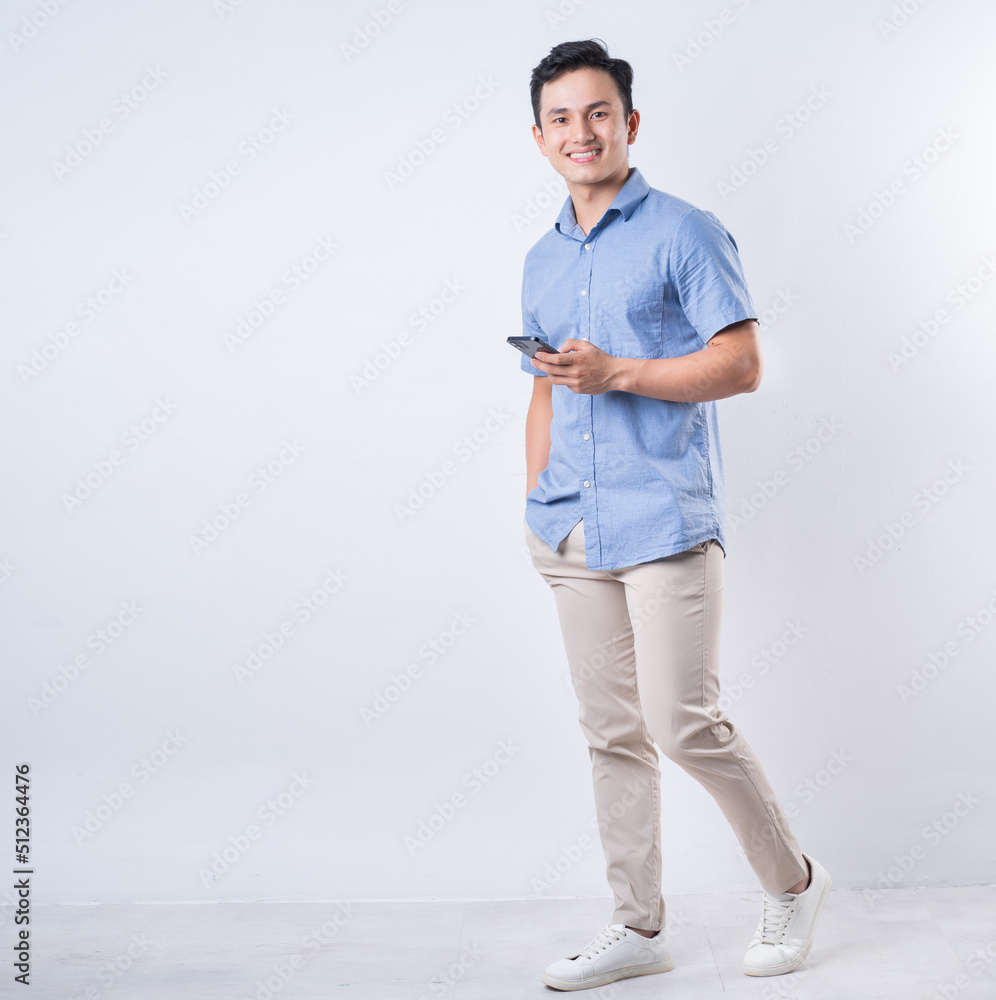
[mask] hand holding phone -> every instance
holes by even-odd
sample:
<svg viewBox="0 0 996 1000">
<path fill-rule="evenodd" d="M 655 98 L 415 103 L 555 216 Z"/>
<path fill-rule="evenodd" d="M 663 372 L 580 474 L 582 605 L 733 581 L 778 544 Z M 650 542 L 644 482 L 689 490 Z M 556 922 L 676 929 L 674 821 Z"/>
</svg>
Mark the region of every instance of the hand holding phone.
<svg viewBox="0 0 996 1000">
<path fill-rule="evenodd" d="M 522 336 L 518 337 L 508 337 L 506 342 L 516 347 L 529 357 L 533 358 L 538 351 L 556 354 L 561 353 L 548 344 L 540 338 L 531 336 Z"/>
</svg>

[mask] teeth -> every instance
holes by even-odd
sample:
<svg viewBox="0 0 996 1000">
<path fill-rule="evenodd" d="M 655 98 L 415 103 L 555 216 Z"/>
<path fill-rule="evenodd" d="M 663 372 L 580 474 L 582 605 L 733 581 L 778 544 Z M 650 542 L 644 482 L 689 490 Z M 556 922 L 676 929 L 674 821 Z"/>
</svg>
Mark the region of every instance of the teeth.
<svg viewBox="0 0 996 1000">
<path fill-rule="evenodd" d="M 597 150 L 591 150 L 587 151 L 568 154 L 572 158 L 578 159 L 585 158 L 589 158 L 599 151 Z"/>
</svg>

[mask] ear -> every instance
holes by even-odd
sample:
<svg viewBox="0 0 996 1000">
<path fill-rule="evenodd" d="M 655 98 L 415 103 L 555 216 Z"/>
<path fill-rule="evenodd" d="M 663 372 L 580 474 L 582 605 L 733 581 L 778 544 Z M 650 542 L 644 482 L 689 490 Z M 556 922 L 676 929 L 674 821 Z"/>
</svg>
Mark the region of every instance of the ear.
<svg viewBox="0 0 996 1000">
<path fill-rule="evenodd" d="M 548 154 L 546 150 L 544 138 L 541 129 L 534 124 L 532 127 L 533 136 L 542 154 L 548 157 Z"/>
<path fill-rule="evenodd" d="M 628 125 L 627 144 L 633 144 L 636 139 L 640 122 L 640 112 L 634 108 L 630 115 L 627 125 Z"/>
</svg>

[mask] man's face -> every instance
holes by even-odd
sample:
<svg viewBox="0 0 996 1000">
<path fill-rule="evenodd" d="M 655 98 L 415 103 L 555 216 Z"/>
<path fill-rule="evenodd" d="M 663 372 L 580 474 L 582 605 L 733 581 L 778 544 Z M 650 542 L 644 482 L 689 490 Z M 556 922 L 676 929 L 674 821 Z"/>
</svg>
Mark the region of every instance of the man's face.
<svg viewBox="0 0 996 1000">
<path fill-rule="evenodd" d="M 604 70 L 586 68 L 566 73 L 543 85 L 540 96 L 540 128 L 533 126 L 533 134 L 540 149 L 570 185 L 595 185 L 627 178 L 628 172 L 627 146 L 635 140 L 639 123 L 639 112 L 634 110 L 627 120 L 618 90 L 612 76 Z"/>
</svg>

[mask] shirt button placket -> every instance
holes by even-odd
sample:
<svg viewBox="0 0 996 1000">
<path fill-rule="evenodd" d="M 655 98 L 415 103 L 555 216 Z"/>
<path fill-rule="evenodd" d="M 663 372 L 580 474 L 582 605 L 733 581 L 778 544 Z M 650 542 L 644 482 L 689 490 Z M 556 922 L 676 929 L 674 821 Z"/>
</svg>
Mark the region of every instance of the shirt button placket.
<svg viewBox="0 0 996 1000">
<path fill-rule="evenodd" d="M 593 426 L 594 397 L 589 395 L 586 406 L 582 406 L 582 431 L 584 462 L 582 474 L 586 477 L 582 483 L 582 511 L 592 526 L 595 519 L 595 488 L 597 481 L 595 476 Z M 589 240 L 580 247 L 579 255 L 584 284 L 581 293 L 583 304 L 582 311 L 582 323 L 579 331 L 580 339 L 591 342 L 591 299 L 590 292 L 592 281 L 594 241 Z"/>
</svg>

